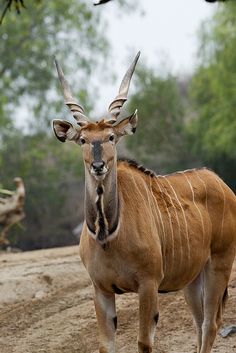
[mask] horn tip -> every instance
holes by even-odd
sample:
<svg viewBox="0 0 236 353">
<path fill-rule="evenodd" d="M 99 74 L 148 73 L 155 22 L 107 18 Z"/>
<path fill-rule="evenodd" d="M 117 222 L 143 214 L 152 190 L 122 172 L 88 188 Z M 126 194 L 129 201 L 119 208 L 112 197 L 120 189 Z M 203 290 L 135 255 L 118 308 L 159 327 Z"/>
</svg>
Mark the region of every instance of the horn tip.
<svg viewBox="0 0 236 353">
<path fill-rule="evenodd" d="M 139 50 L 136 56 L 135 61 L 139 61 L 138 60 L 141 54 L 141 51 Z"/>
<path fill-rule="evenodd" d="M 139 52 L 137 53 L 133 62 L 134 67 L 135 67 L 138 61 L 141 54 L 141 51 L 137 51 Z"/>
</svg>

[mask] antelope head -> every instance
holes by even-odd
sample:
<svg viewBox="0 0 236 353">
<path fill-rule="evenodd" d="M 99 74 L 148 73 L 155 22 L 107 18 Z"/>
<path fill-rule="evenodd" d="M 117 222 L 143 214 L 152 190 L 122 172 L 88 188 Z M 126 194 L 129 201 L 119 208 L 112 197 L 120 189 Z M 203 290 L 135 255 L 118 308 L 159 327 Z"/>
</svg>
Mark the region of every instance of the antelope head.
<svg viewBox="0 0 236 353">
<path fill-rule="evenodd" d="M 137 110 L 131 115 L 125 118 L 119 119 L 120 112 L 123 105 L 126 101 L 128 96 L 128 92 L 132 76 L 134 72 L 136 64 L 140 55 L 140 51 L 136 56 L 133 62 L 127 71 L 121 83 L 118 95 L 114 99 L 108 107 L 108 116 L 101 119 L 95 123 L 88 119 L 85 114 L 83 108 L 72 95 L 71 90 L 61 68 L 56 59 L 55 62 L 59 78 L 62 87 L 65 103 L 69 108 L 77 123 L 76 127 L 67 121 L 57 119 L 53 121 L 53 128 L 56 136 L 61 142 L 65 142 L 66 140 L 73 141 L 82 147 L 85 167 L 90 174 L 98 180 L 103 180 L 106 176 L 111 171 L 116 160 L 116 145 L 122 136 L 131 135 L 135 132 L 138 119 L 137 114 Z"/>
</svg>

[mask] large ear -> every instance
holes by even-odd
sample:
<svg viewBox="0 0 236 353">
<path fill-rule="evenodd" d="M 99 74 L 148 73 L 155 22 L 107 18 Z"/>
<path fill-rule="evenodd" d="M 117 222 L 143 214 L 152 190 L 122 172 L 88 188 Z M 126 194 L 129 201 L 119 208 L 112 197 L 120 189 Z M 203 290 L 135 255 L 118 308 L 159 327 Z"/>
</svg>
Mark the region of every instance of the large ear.
<svg viewBox="0 0 236 353">
<path fill-rule="evenodd" d="M 135 133 L 138 121 L 137 109 L 132 115 L 124 119 L 123 119 L 114 126 L 114 131 L 118 137 L 124 136 L 128 134 L 129 135 L 131 135 Z"/>
<path fill-rule="evenodd" d="M 80 134 L 79 130 L 75 128 L 72 124 L 68 122 L 63 120 L 56 119 L 54 120 L 53 121 L 53 129 L 56 136 L 61 142 L 65 142 L 66 140 L 73 141 L 71 140 L 76 140 L 78 139 Z"/>
</svg>

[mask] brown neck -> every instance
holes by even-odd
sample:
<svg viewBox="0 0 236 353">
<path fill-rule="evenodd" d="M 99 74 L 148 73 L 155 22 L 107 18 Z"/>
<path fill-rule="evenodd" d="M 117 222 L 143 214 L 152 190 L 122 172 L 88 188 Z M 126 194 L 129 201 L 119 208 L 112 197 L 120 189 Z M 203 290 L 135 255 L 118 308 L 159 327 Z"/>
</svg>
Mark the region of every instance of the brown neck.
<svg viewBox="0 0 236 353">
<path fill-rule="evenodd" d="M 119 200 L 117 186 L 117 168 L 115 163 L 113 168 L 106 176 L 102 181 L 96 180 L 85 168 L 85 216 L 87 225 L 89 230 L 96 238 L 101 244 L 105 244 L 116 230 L 118 226 L 119 220 Z"/>
</svg>

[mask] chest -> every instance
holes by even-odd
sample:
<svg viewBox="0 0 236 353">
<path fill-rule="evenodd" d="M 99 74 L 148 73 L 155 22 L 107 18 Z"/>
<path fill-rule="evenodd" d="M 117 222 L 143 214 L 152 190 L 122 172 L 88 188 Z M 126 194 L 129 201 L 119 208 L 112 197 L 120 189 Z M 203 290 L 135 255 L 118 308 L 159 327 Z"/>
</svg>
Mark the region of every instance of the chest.
<svg viewBox="0 0 236 353">
<path fill-rule="evenodd" d="M 88 234 L 83 234 L 81 239 L 80 248 L 80 255 L 93 283 L 102 290 L 109 292 L 114 292 L 118 293 L 127 292 L 137 292 L 139 283 L 141 279 L 147 276 L 156 277 L 156 272 L 161 271 L 160 256 L 157 255 L 157 251 L 154 252 L 154 247 L 150 247 L 146 243 L 137 245 L 120 244 L 120 239 L 118 240 L 111 241 L 105 249 L 104 249 L 92 239 L 88 238 Z"/>
<path fill-rule="evenodd" d="M 137 291 L 138 285 L 138 270 L 136 266 L 129 261 L 124 261 L 122 256 L 116 256 L 109 254 L 109 250 L 98 249 L 92 252 L 88 251 L 81 251 L 81 256 L 82 260 L 91 279 L 94 285 L 106 292 L 114 292 L 118 294 L 125 292 L 133 292 Z"/>
</svg>

